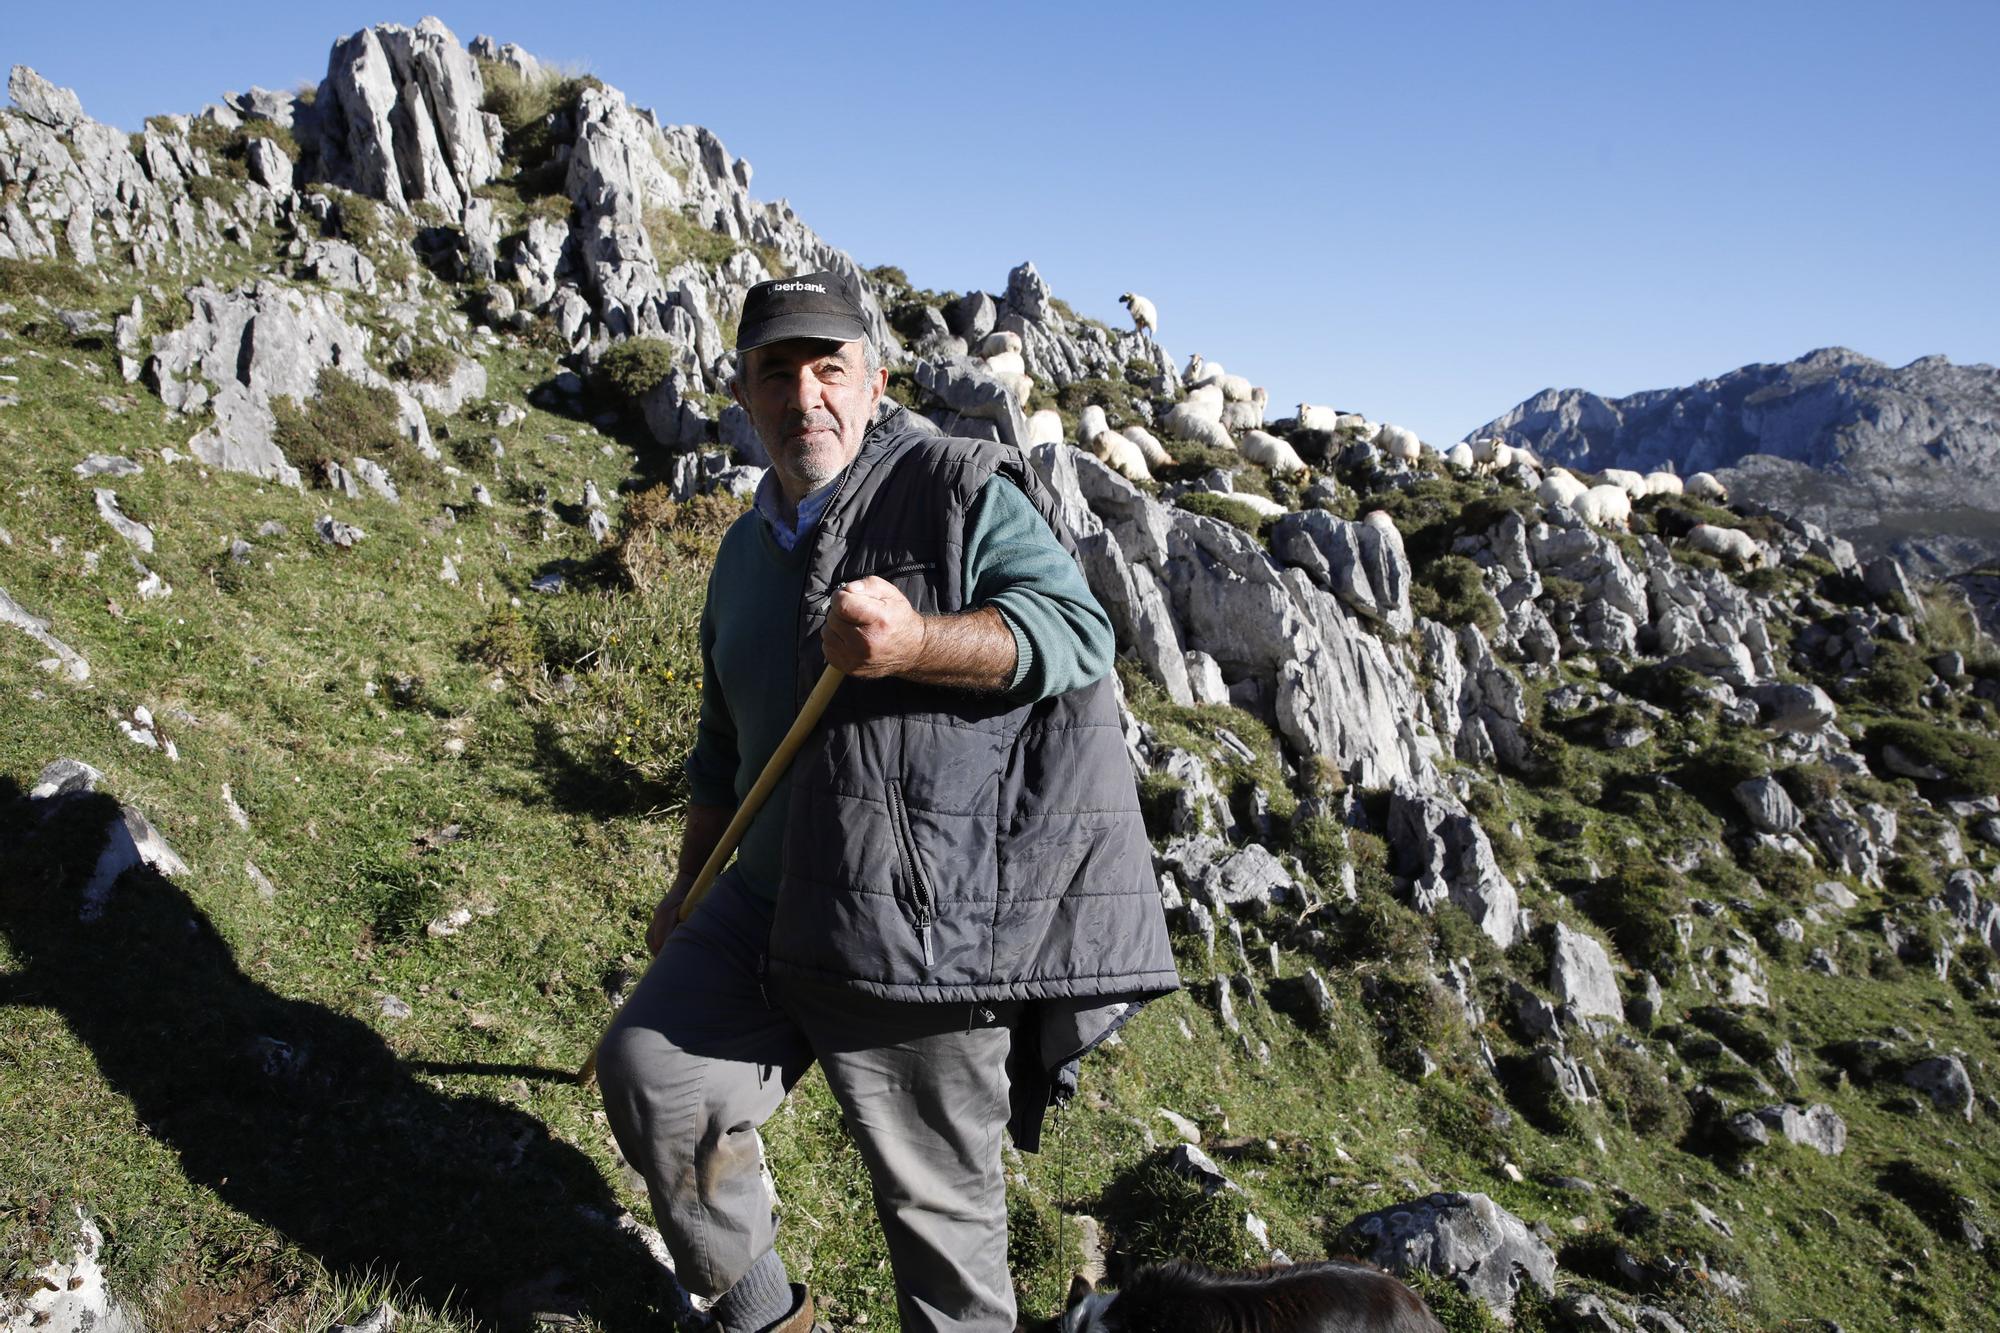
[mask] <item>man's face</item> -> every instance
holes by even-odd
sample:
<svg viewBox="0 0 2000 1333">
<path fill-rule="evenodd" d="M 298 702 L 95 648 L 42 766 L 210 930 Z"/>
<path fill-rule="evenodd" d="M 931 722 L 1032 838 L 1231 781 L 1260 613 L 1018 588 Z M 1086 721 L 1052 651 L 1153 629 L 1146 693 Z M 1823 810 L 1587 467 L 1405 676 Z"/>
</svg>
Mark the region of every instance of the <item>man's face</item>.
<svg viewBox="0 0 2000 1333">
<path fill-rule="evenodd" d="M 786 495 L 793 503 L 836 476 L 854 458 L 888 379 L 885 368 L 868 374 L 861 341 L 838 343 L 817 339 L 791 339 L 745 351 L 732 393 L 748 414 L 770 457 Z"/>
</svg>

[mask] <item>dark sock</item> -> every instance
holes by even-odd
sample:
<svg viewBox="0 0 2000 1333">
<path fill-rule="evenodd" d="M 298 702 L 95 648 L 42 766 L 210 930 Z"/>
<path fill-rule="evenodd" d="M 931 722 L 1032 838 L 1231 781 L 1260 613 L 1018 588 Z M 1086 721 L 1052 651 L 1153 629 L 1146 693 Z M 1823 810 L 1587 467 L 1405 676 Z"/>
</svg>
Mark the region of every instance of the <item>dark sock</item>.
<svg viewBox="0 0 2000 1333">
<path fill-rule="evenodd" d="M 793 1294 L 784 1262 L 774 1249 L 767 1252 L 732 1286 L 715 1303 L 711 1312 L 728 1333 L 757 1333 L 783 1319 L 792 1312 Z"/>
</svg>

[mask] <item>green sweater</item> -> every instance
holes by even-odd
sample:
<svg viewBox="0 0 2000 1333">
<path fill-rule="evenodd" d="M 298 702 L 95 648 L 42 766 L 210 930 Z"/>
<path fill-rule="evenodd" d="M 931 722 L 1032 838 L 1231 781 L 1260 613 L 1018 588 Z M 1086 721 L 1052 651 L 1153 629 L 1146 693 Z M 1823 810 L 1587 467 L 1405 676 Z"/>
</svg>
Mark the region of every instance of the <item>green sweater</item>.
<svg viewBox="0 0 2000 1333">
<path fill-rule="evenodd" d="M 797 703 L 793 644 L 810 542 L 802 539 L 789 551 L 779 546 L 766 519 L 754 510 L 737 521 L 723 539 L 712 571 L 699 633 L 703 660 L 702 702 L 697 740 L 686 766 L 694 804 L 734 808 L 748 791 L 794 719 Z M 968 607 L 994 606 L 1016 639 L 1017 663 L 1007 696 L 1024 704 L 1067 692 L 1104 676 L 1115 654 L 1112 628 L 1075 563 L 1023 493 L 1003 476 L 987 480 L 968 511 L 963 577 Z M 790 797 L 787 775 L 757 814 L 738 849 L 733 872 L 748 888 L 774 902 L 780 884 L 783 828 Z"/>
</svg>

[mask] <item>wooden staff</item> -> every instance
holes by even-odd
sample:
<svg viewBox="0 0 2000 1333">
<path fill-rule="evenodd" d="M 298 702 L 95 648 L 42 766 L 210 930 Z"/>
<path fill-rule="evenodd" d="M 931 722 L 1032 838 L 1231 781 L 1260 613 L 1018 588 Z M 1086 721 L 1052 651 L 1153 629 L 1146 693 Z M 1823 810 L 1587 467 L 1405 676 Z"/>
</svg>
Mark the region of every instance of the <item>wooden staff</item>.
<svg viewBox="0 0 2000 1333">
<path fill-rule="evenodd" d="M 828 664 L 790 728 L 772 754 L 710 854 L 678 910 L 677 921 L 688 919 L 724 868 L 754 818 L 817 723 L 844 678 L 844 672 Z M 579 1084 L 587 1087 L 595 1080 L 596 1054 L 595 1046 L 576 1077 Z"/>
</svg>

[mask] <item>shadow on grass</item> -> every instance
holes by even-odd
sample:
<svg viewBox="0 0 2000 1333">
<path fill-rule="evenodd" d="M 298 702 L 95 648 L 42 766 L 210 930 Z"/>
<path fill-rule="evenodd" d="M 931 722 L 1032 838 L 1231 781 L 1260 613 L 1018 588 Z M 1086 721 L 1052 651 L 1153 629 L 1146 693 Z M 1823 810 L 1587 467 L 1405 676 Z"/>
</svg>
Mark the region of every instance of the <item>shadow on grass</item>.
<svg viewBox="0 0 2000 1333">
<path fill-rule="evenodd" d="M 540 1313 L 584 1314 L 608 1331 L 659 1325 L 681 1302 L 641 1242 L 615 1225 L 621 1207 L 590 1158 L 555 1139 L 541 1120 L 490 1098 L 448 1094 L 418 1081 L 370 1026 L 319 1005 L 287 998 L 245 975 L 213 925 L 185 893 L 146 866 L 126 872 L 112 887 L 96 920 L 80 921 L 81 892 L 106 836 L 123 836 L 117 802 L 93 793 L 30 802 L 11 778 L 0 777 L 0 841 L 10 869 L 0 894 L 0 927 L 18 963 L 0 982 L 0 1002 L 57 1012 L 91 1052 L 106 1083 L 130 1102 L 149 1135 L 178 1154 L 184 1176 L 346 1275 L 392 1271 L 424 1301 L 461 1310 L 493 1329 L 527 1328 Z"/>
</svg>

